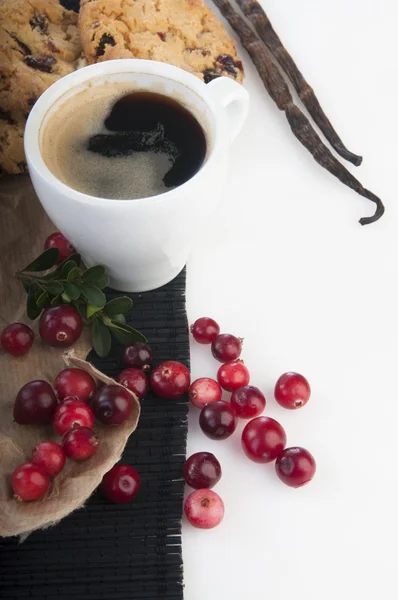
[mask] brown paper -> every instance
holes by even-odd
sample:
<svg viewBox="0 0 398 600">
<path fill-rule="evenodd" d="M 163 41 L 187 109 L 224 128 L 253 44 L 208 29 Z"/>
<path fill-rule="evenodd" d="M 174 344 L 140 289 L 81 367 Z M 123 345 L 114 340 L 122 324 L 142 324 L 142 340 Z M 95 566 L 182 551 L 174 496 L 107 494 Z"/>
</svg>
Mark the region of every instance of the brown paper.
<svg viewBox="0 0 398 600">
<path fill-rule="evenodd" d="M 64 469 L 52 482 L 48 491 L 42 499 L 27 503 L 19 502 L 12 497 L 11 474 L 18 465 L 29 460 L 34 446 L 41 441 L 52 439 L 60 441 L 51 427 L 22 426 L 13 422 L 13 403 L 20 388 L 31 379 L 44 379 L 52 383 L 57 373 L 67 365 L 82 368 L 90 372 L 97 380 L 107 383 L 115 383 L 84 360 L 90 349 L 89 337 L 87 327 L 72 351 L 67 353 L 44 344 L 37 335 L 30 351 L 24 357 L 12 357 L 0 349 L 0 537 L 25 534 L 37 529 L 52 525 L 74 510 L 82 506 L 99 484 L 103 476 L 120 458 L 129 436 L 136 428 L 140 412 L 140 403 L 133 393 L 133 411 L 128 421 L 121 426 L 113 428 L 95 424 L 94 428 L 101 438 L 97 453 L 85 462 L 79 463 L 68 460 Z M 14 273 L 22 268 L 42 252 L 45 238 L 55 229 L 42 208 L 27 175 L 2 179 L 0 187 L 0 332 L 9 323 L 17 321 L 28 323 L 37 332 L 37 322 L 33 326 L 25 314 L 26 295 L 20 282 L 15 279 Z"/>
</svg>

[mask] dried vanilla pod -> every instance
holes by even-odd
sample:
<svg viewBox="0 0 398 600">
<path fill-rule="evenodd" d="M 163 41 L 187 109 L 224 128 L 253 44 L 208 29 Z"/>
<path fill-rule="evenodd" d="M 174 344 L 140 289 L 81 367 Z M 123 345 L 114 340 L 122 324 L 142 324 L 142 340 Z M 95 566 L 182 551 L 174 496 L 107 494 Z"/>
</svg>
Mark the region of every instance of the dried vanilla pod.
<svg viewBox="0 0 398 600">
<path fill-rule="evenodd" d="M 249 53 L 256 68 L 269 94 L 280 110 L 284 111 L 293 132 L 302 145 L 306 147 L 316 161 L 324 168 L 346 185 L 362 196 L 368 199 L 376 204 L 376 210 L 373 216 L 361 218 L 359 221 L 362 226 L 376 221 L 383 215 L 385 210 L 381 199 L 371 192 L 363 187 L 361 183 L 336 159 L 320 138 L 307 118 L 295 104 L 284 78 L 273 61 L 263 41 L 261 41 L 238 13 L 233 8 L 228 0 L 213 0 L 216 5 L 238 35 L 243 45 Z"/>
<path fill-rule="evenodd" d="M 354 154 L 347 149 L 333 127 L 331 123 L 325 114 L 313 90 L 301 73 L 292 57 L 283 45 L 278 35 L 275 31 L 267 15 L 257 0 L 237 0 L 237 3 L 245 15 L 253 25 L 260 38 L 266 45 L 273 56 L 286 74 L 293 85 L 300 99 L 303 103 L 314 121 L 316 123 L 331 145 L 340 156 L 356 166 L 360 165 L 362 161 L 362 157 Z"/>
</svg>

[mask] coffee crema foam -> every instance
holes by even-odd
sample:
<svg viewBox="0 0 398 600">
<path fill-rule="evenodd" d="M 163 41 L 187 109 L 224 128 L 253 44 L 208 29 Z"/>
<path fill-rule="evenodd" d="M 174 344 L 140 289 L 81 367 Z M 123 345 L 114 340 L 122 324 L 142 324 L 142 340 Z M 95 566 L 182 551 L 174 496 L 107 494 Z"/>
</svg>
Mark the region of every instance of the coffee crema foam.
<svg viewBox="0 0 398 600">
<path fill-rule="evenodd" d="M 206 153 L 206 137 L 195 117 L 185 108 L 175 101 L 159 94 L 132 89 L 131 83 L 106 83 L 98 86 L 91 86 L 73 96 L 55 109 L 45 125 L 41 145 L 42 155 L 47 166 L 57 178 L 70 187 L 92 196 L 115 199 L 135 199 L 149 197 L 166 192 L 190 179 L 202 166 Z"/>
</svg>

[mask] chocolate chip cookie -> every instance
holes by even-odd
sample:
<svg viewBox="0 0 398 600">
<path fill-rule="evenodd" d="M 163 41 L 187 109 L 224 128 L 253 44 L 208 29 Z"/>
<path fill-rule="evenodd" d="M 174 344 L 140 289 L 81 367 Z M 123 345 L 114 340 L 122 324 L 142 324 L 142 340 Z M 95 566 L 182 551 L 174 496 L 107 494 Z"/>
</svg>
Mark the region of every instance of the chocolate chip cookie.
<svg viewBox="0 0 398 600">
<path fill-rule="evenodd" d="M 216 77 L 227 76 L 241 82 L 244 75 L 243 66 L 236 53 L 235 44 L 224 27 L 202 0 L 81 0 L 79 25 L 83 51 L 89 63 L 119 58 L 138 58 L 155 60 L 172 64 L 195 74 L 207 83 Z"/>
<path fill-rule="evenodd" d="M 75 64 L 81 53 L 81 47 L 77 24 L 78 16 L 76 12 L 65 10 L 57 0 L 0 0 L 0 169 L 8 173 L 19 173 L 27 170 L 23 150 L 23 132 L 27 116 L 37 99 L 52 83 L 75 69 Z"/>
</svg>

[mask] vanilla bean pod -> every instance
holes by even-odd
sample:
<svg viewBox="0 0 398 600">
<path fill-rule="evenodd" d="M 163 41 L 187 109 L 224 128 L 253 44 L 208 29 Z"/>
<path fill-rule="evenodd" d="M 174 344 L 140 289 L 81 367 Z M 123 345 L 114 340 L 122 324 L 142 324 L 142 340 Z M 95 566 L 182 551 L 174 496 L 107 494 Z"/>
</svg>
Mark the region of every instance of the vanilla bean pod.
<svg viewBox="0 0 398 600">
<path fill-rule="evenodd" d="M 237 2 L 243 12 L 253 25 L 259 35 L 288 77 L 309 113 L 324 135 L 331 145 L 341 157 L 357 166 L 361 165 L 362 157 L 355 155 L 347 149 L 333 127 L 331 123 L 325 114 L 313 90 L 304 78 L 294 61 L 292 57 L 284 47 L 278 35 L 275 31 L 267 15 L 257 0 L 237 0 Z"/>
<path fill-rule="evenodd" d="M 265 45 L 254 33 L 241 16 L 235 12 L 228 0 L 213 0 L 216 5 L 238 35 L 243 45 L 249 53 L 258 72 L 269 94 L 280 110 L 284 111 L 293 132 L 302 145 L 306 147 L 316 161 L 324 168 L 346 185 L 362 196 L 368 199 L 376 204 L 376 210 L 373 216 L 359 219 L 361 225 L 369 224 L 378 220 L 384 214 L 384 207 L 382 201 L 375 194 L 364 188 L 360 182 L 338 161 L 324 144 L 305 115 L 294 103 L 286 82 L 271 58 Z"/>
</svg>

